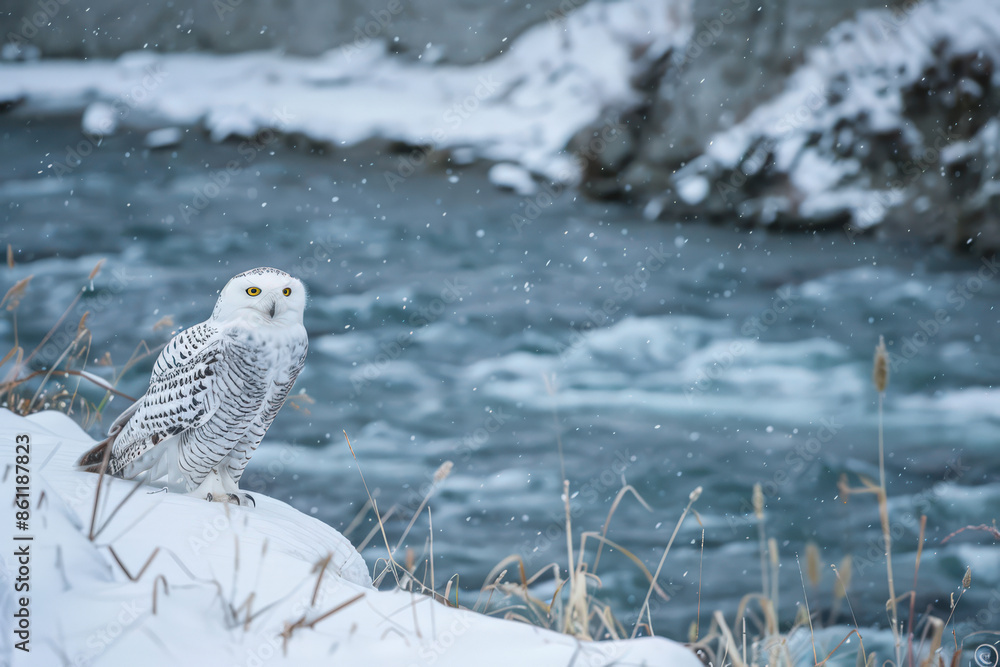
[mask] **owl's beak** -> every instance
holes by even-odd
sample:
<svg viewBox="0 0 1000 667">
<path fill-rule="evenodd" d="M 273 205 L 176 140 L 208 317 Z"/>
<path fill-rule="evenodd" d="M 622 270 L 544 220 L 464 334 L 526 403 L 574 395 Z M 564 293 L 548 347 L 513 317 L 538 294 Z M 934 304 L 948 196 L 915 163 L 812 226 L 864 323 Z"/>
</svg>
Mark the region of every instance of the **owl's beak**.
<svg viewBox="0 0 1000 667">
<path fill-rule="evenodd" d="M 273 318 L 275 314 L 276 306 L 276 302 L 271 302 L 269 313 L 270 316 L 273 320 Z"/>
</svg>

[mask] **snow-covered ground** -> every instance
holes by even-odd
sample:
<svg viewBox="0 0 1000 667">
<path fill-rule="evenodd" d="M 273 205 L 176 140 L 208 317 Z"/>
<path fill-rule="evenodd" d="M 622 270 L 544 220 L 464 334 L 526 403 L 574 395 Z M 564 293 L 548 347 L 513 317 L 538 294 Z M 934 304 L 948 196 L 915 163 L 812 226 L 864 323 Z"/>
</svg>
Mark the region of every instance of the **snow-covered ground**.
<svg viewBox="0 0 1000 667">
<path fill-rule="evenodd" d="M 25 606 L 30 620 L 30 654 L 13 648 L 22 639 L 5 626 L 0 639 L 0 664 L 27 665 L 470 665 L 701 665 L 685 647 L 660 637 L 595 644 L 524 624 L 444 606 L 422 595 L 373 589 L 366 563 L 339 532 L 279 501 L 256 494 L 256 508 L 242 508 L 154 490 L 131 482 L 105 478 L 94 540 L 88 539 L 97 475 L 76 471 L 72 464 L 93 442 L 71 419 L 60 413 L 46 412 L 22 418 L 0 408 L 0 460 L 4 464 L 3 497 L 9 503 L 19 486 L 29 486 L 28 531 L 16 530 L 12 510 L 0 524 L 3 544 L 0 573 L 0 613 L 9 620 Z M 27 471 L 14 469 L 19 435 L 28 435 Z M 27 548 L 29 557 L 12 556 L 18 548 Z M 20 578 L 31 590 L 14 589 Z"/>
<path fill-rule="evenodd" d="M 113 61 L 43 61 L 0 65 L 0 103 L 21 100 L 29 112 L 85 112 L 84 131 L 99 138 L 126 123 L 147 128 L 203 124 L 215 139 L 273 129 L 347 146 L 375 137 L 459 153 L 466 160 L 510 161 L 550 180 L 571 183 L 579 179 L 579 166 L 563 151 L 571 138 L 607 110 L 619 111 L 637 105 L 641 99 L 630 80 L 673 46 L 683 43 L 688 32 L 683 13 L 656 0 L 630 0 L 614 3 L 594 2 L 525 31 L 500 57 L 472 66 L 438 65 L 393 58 L 383 41 L 346 45 L 313 59 L 261 52 L 225 56 L 200 53 L 133 52 Z M 400 177 L 425 161 L 426 150 L 401 158 Z"/>
</svg>

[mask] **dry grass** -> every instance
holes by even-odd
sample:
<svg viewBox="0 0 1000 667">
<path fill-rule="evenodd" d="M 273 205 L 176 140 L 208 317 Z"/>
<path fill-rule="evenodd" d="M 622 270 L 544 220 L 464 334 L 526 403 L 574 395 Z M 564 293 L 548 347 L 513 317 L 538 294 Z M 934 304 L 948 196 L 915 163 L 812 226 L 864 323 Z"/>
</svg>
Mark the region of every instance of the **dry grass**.
<svg viewBox="0 0 1000 667">
<path fill-rule="evenodd" d="M 0 405 L 23 417 L 44 410 L 54 409 L 78 419 L 85 430 L 101 422 L 103 411 L 112 397 L 119 396 L 131 403 L 136 400 L 116 388 L 122 377 L 137 363 L 156 353 L 142 340 L 125 364 L 115 369 L 109 352 L 94 360 L 95 365 L 111 370 L 108 380 L 87 370 L 92 350 L 92 334 L 86 323 L 91 311 L 84 311 L 74 328 L 70 317 L 85 294 L 94 291 L 93 281 L 100 273 L 104 263 L 103 259 L 97 262 L 87 277 L 84 284 L 40 342 L 29 353 L 22 347 L 18 327 L 18 311 L 23 301 L 30 298 L 31 275 L 17 281 L 5 294 L 0 304 L 10 315 L 14 340 L 11 348 L 0 361 Z M 113 509 L 103 524 L 98 527 L 98 512 L 107 461 L 105 460 L 98 482 L 88 538 L 93 541 L 137 488 Z M 14 269 L 12 248 L 7 246 L 7 269 Z M 170 319 L 164 318 L 154 326 L 154 330 Z M 42 350 L 55 360 L 42 359 Z M 67 341 L 63 346 L 59 348 L 59 341 Z"/>
<path fill-rule="evenodd" d="M 845 651 L 857 651 L 853 661 L 860 666 L 944 667 L 943 636 L 949 631 L 957 605 L 972 583 L 968 572 L 947 620 L 915 612 L 915 600 L 925 537 L 926 517 L 921 517 L 912 589 L 898 596 L 896 592 L 885 470 L 885 445 L 883 431 L 883 404 L 889 378 L 888 356 L 881 340 L 874 359 L 873 381 L 878 394 L 878 455 L 880 476 L 878 483 L 861 477 L 862 487 L 851 487 L 843 477 L 839 487 L 844 501 L 856 494 L 876 495 L 890 596 L 886 603 L 887 620 L 893 637 L 892 655 L 885 659 L 866 649 L 863 630 L 856 619 L 850 598 L 854 560 L 847 554 L 836 564 L 823 565 L 819 548 L 811 542 L 804 547 L 804 563 L 797 557 L 802 589 L 795 620 L 790 627 L 780 625 L 779 572 L 782 560 L 776 539 L 768 536 L 766 507 L 761 485 L 755 485 L 753 496 L 761 571 L 760 591 L 742 597 L 731 625 L 720 610 L 713 613 L 703 635 L 697 618 L 692 622 L 689 645 L 707 664 L 741 666 L 825 664 L 835 658 L 843 662 Z M 613 639 L 655 634 L 649 602 L 654 594 L 664 601 L 669 598 L 658 583 L 672 543 L 702 489 L 693 491 L 653 573 L 635 554 L 607 538 L 610 521 L 625 497 L 631 496 L 648 510 L 652 509 L 623 477 L 622 486 L 612 504 L 600 532 L 584 531 L 576 538 L 570 506 L 570 482 L 563 478 L 562 497 L 565 512 L 566 564 L 550 563 L 530 575 L 520 554 L 508 555 L 491 570 L 472 609 L 549 628 L 584 640 Z M 602 582 L 596 571 L 606 545 L 632 560 L 650 584 L 631 632 L 617 619 L 611 605 L 599 599 Z M 443 594 L 436 591 L 432 573 L 430 582 L 416 579 L 417 560 L 410 549 L 404 566 L 393 558 L 436 488 L 435 483 L 392 549 L 372 494 L 366 507 L 375 509 L 378 525 L 374 532 L 381 531 L 388 555 L 379 580 L 392 571 L 398 584 L 409 590 L 426 593 L 455 606 L 459 606 L 457 587 L 451 600 L 450 590 L 458 575 L 449 578 Z M 845 604 L 854 624 L 831 650 L 820 653 L 815 640 L 816 627 L 831 626 L 838 619 Z M 835 575 L 825 620 L 810 609 L 810 596 L 819 596 L 823 569 L 830 568 Z M 544 579 L 555 591 L 543 600 L 533 592 Z M 810 640 L 804 654 L 802 642 L 790 643 L 791 636 L 807 631 Z M 977 529 L 995 534 L 996 528 L 983 525 L 958 530 Z M 905 632 L 901 602 L 909 601 Z M 955 637 L 953 653 L 960 656 L 960 639 Z M 700 612 L 701 575 L 699 571 L 698 606 Z M 596 542 L 596 549 L 587 550 L 590 542 Z M 433 552 L 432 537 L 427 551 Z"/>
<path fill-rule="evenodd" d="M 701 490 L 697 489 L 690 495 L 689 503 L 679 519 L 663 553 L 655 573 L 651 573 L 644 563 L 631 551 L 606 537 L 608 526 L 622 499 L 630 492 L 645 508 L 650 508 L 633 488 L 623 480 L 623 485 L 610 509 L 601 532 L 587 531 L 581 533 L 578 549 L 573 549 L 573 531 L 569 501 L 570 483 L 565 482 L 562 496 L 566 515 L 567 565 L 565 569 L 558 563 L 550 563 L 530 576 L 526 575 L 523 560 L 519 554 L 512 554 L 501 561 L 488 576 L 482 592 L 500 592 L 503 605 L 491 608 L 489 599 L 482 609 L 490 613 L 535 624 L 583 639 L 620 639 L 636 635 L 641 627 L 651 628 L 649 602 L 654 593 L 660 599 L 666 601 L 670 598 L 657 582 L 675 537 Z M 596 572 L 604 546 L 609 546 L 630 560 L 648 581 L 647 593 L 637 622 L 630 634 L 615 616 L 611 607 L 597 595 L 603 584 Z M 548 601 L 535 597 L 530 588 L 549 573 L 553 580 L 554 592 Z M 503 581 L 507 565 L 517 564 L 517 579 L 510 582 Z M 586 558 L 590 539 L 598 544 L 591 563 Z M 648 621 L 641 621 L 644 613 Z"/>
<path fill-rule="evenodd" d="M 100 420 L 102 411 L 113 396 L 120 396 L 131 402 L 135 399 L 115 389 L 121 378 L 134 364 L 155 353 L 142 342 L 127 361 L 107 379 L 86 370 L 91 355 L 92 335 L 86 324 L 90 311 L 84 311 L 74 328 L 70 316 L 85 293 L 93 291 L 92 282 L 102 269 L 103 258 L 93 268 L 84 285 L 41 341 L 29 353 L 22 347 L 18 327 L 18 310 L 22 302 L 30 297 L 31 276 L 24 277 L 8 289 L 0 303 L 0 307 L 8 312 L 12 322 L 13 344 L 0 361 L 0 406 L 24 416 L 43 410 L 54 409 L 79 418 L 86 429 Z M 40 353 L 50 342 L 63 338 L 70 338 L 52 361 L 39 359 Z M 94 364 L 104 367 L 112 366 L 110 354 L 106 353 Z M 8 268 L 14 268 L 12 249 L 8 246 Z"/>
<path fill-rule="evenodd" d="M 359 525 L 369 510 L 374 512 L 376 524 L 357 548 L 363 549 L 374 535 L 381 533 L 387 555 L 376 562 L 373 580 L 378 586 L 391 574 L 397 586 L 406 590 L 431 596 L 443 603 L 544 627 L 585 640 L 604 639 L 621 639 L 637 635 L 642 628 L 646 634 L 653 634 L 650 601 L 653 596 L 665 602 L 669 597 L 658 582 L 671 547 L 682 525 L 702 491 L 701 486 L 694 490 L 669 539 L 654 573 L 631 551 L 607 537 L 612 518 L 624 499 L 630 495 L 649 512 L 653 509 L 622 476 L 622 485 L 611 505 L 600 531 L 584 531 L 575 536 L 570 502 L 571 485 L 564 475 L 561 438 L 557 429 L 556 438 L 563 480 L 561 497 L 564 507 L 566 564 L 552 562 L 529 575 L 521 554 L 512 554 L 500 560 L 489 573 L 471 607 L 460 604 L 457 584 L 451 599 L 452 585 L 459 581 L 457 573 L 448 579 L 443 591 L 437 590 L 433 564 L 433 529 L 420 559 L 409 549 L 403 564 L 398 563 L 396 554 L 425 508 L 430 522 L 429 499 L 452 471 L 452 462 L 446 461 L 434 475 L 432 484 L 394 546 L 389 542 L 384 522 L 399 509 L 395 504 L 384 514 L 380 513 L 375 494 L 369 489 L 355 451 L 348 437 L 348 444 L 358 467 L 368 500 L 347 531 Z M 630 632 L 615 616 L 611 606 L 598 596 L 602 583 L 597 571 L 605 547 L 611 548 L 631 561 L 649 584 L 637 621 Z M 548 578 L 555 591 L 546 599 L 539 598 L 531 589 Z M 554 394 L 554 383 L 551 378 L 545 378 L 547 388 Z M 424 577 L 417 578 L 418 561 L 423 563 Z M 555 423 L 558 430 L 558 417 L 554 410 Z"/>
<path fill-rule="evenodd" d="M 578 536 L 573 533 L 570 482 L 564 481 L 562 497 L 566 524 L 566 564 L 550 563 L 529 575 L 521 554 L 511 554 L 497 563 L 487 576 L 475 602 L 470 606 L 462 605 L 458 599 L 457 574 L 448 578 L 443 591 L 437 589 L 433 566 L 433 529 L 428 539 L 424 554 L 418 559 L 412 550 L 407 550 L 404 563 L 398 562 L 397 553 L 421 514 L 427 508 L 430 498 L 452 470 L 451 462 L 445 462 L 434 475 L 432 484 L 394 546 L 386 533 L 385 521 L 399 509 L 394 505 L 384 515 L 380 512 L 376 498 L 368 486 L 353 446 L 347 439 L 369 499 L 350 527 L 359 526 L 368 510 L 374 513 L 376 525 L 358 547 L 363 550 L 372 534 L 381 534 L 387 554 L 375 563 L 374 583 L 380 586 L 390 574 L 396 585 L 405 590 L 428 595 L 445 604 L 530 623 L 584 639 L 621 639 L 638 633 L 639 623 L 630 632 L 616 619 L 611 606 L 596 595 L 603 584 L 596 572 L 605 546 L 609 547 L 630 560 L 648 581 L 648 590 L 642 609 L 648 619 L 640 625 L 650 631 L 649 601 L 654 594 L 663 601 L 670 598 L 657 582 L 672 544 L 682 524 L 701 492 L 700 487 L 690 494 L 688 507 L 684 510 L 664 550 L 655 575 L 632 551 L 606 537 L 612 518 L 625 497 L 631 495 L 647 510 L 653 511 L 633 487 L 624 480 L 600 531 L 583 531 Z M 533 587 L 548 576 L 555 591 L 550 598 L 541 599 L 532 592 Z M 424 577 L 416 576 L 422 562 Z M 586 558 L 592 552 L 593 560 Z"/>
<path fill-rule="evenodd" d="M 714 665 L 790 665 L 809 664 L 806 656 L 791 654 L 787 639 L 798 630 L 809 631 L 813 665 L 824 665 L 842 650 L 850 636 L 857 635 L 858 646 L 855 664 L 860 666 L 891 665 L 898 667 L 945 667 L 942 640 L 952 622 L 958 603 L 971 585 L 971 569 L 963 578 L 958 599 L 953 598 L 949 617 L 943 620 L 930 614 L 919 616 L 915 609 L 916 591 L 925 538 L 926 516 L 921 516 L 913 578 L 913 588 L 902 595 L 896 595 L 896 581 L 892 560 L 892 541 L 885 470 L 884 399 L 889 383 L 889 360 L 884 340 L 880 339 L 873 361 L 873 381 L 878 397 L 878 446 L 879 482 L 861 477 L 861 487 L 851 487 L 843 475 L 838 485 L 844 503 L 853 495 L 870 494 L 876 497 L 883 543 L 889 598 L 886 602 L 887 618 L 893 639 L 892 657 L 881 659 L 873 652 L 866 652 L 862 630 L 857 621 L 849 598 L 852 568 L 851 556 L 845 556 L 839 566 L 831 565 L 836 577 L 827 624 L 832 624 L 838 616 L 841 604 L 847 603 L 854 626 L 833 649 L 823 656 L 818 653 L 815 641 L 815 625 L 821 621 L 809 608 L 809 590 L 815 595 L 820 581 L 821 564 L 818 547 L 807 543 L 805 550 L 805 569 L 798 563 L 802 588 L 802 604 L 791 628 L 779 630 L 777 574 L 779 560 L 775 540 L 766 538 L 766 513 L 759 485 L 754 487 L 753 508 L 757 519 L 763 593 L 746 595 L 741 601 L 734 621 L 731 627 L 720 612 L 715 612 L 709 633 L 694 646 Z M 958 665 L 962 642 L 952 630 L 954 640 L 952 665 Z M 983 525 L 960 529 L 948 537 L 967 529 L 985 530 L 999 537 L 995 527 Z M 900 612 L 900 603 L 909 600 L 905 634 Z M 758 614 L 750 614 L 752 603 L 758 607 Z"/>
<path fill-rule="evenodd" d="M 22 303 L 31 297 L 31 276 L 20 279 L 6 292 L 0 304 L 11 317 L 14 341 L 11 348 L 0 361 L 0 405 L 23 417 L 44 410 L 54 409 L 76 418 L 85 430 L 100 422 L 103 411 L 113 396 L 119 396 L 130 402 L 136 400 L 116 388 L 123 375 L 137 363 L 155 353 L 142 340 L 125 364 L 115 370 L 108 351 L 94 361 L 95 365 L 110 369 L 110 380 L 86 370 L 91 357 L 92 335 L 86 324 L 91 311 L 84 311 L 74 327 L 70 316 L 86 293 L 94 291 L 93 280 L 100 274 L 104 259 L 96 263 L 81 288 L 43 338 L 28 352 L 22 347 L 18 326 L 18 310 Z M 99 525 L 98 511 L 105 474 L 102 470 L 95 494 L 88 538 L 94 542 L 117 513 L 140 488 L 137 484 Z M 140 577 L 149 563 L 134 578 L 112 550 L 111 555 L 131 581 Z M 7 268 L 14 269 L 12 247 L 7 245 Z M 51 362 L 41 358 L 43 349 L 46 357 L 56 357 Z M 163 318 L 153 329 L 160 327 L 170 318 Z M 57 343 L 68 340 L 61 348 Z M 154 601 L 157 592 L 154 584 Z"/>
</svg>

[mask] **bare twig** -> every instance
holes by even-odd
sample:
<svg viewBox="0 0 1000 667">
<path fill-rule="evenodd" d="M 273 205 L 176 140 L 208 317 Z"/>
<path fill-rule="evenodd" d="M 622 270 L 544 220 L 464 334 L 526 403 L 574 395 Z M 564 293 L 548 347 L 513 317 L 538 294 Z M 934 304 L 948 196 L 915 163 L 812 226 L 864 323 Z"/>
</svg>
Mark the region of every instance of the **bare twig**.
<svg viewBox="0 0 1000 667">
<path fill-rule="evenodd" d="M 968 525 L 957 530 L 948 535 L 941 540 L 941 544 L 944 544 L 957 535 L 967 530 L 984 531 L 991 534 L 995 539 L 1000 540 L 1000 531 L 994 526 L 983 524 L 977 525 Z"/>
<path fill-rule="evenodd" d="M 283 649 L 286 655 L 288 642 L 295 630 L 301 628 L 313 629 L 318 623 L 335 614 L 365 597 L 366 593 L 358 593 L 353 597 L 338 605 L 321 615 L 310 621 L 306 622 L 304 615 L 293 623 L 287 624 L 281 634 L 283 638 Z"/>
<path fill-rule="evenodd" d="M 97 491 L 95 497 L 94 514 L 92 518 L 91 533 L 90 538 L 93 542 L 110 523 L 118 512 L 138 491 L 143 485 L 137 482 L 119 504 L 113 509 L 108 517 L 100 527 L 94 533 L 94 523 L 96 520 L 97 500 L 100 493 L 100 485 L 105 473 L 102 473 L 99 479 Z"/>
<path fill-rule="evenodd" d="M 919 570 L 925 538 L 925 531 L 927 518 L 926 515 L 921 515 L 918 545 L 915 562 L 914 571 L 913 587 L 910 597 L 910 603 L 907 633 L 908 657 L 909 667 L 913 667 L 914 658 L 913 643 L 913 627 L 915 615 L 915 601 Z"/>
<path fill-rule="evenodd" d="M 799 571 L 802 588 L 806 614 L 810 635 L 814 664 L 818 664 L 818 657 L 816 652 L 815 637 L 811 614 L 809 607 L 808 594 L 800 560 L 796 559 Z"/>
<path fill-rule="evenodd" d="M 675 538 L 679 531 L 681 526 L 695 501 L 699 498 L 702 492 L 702 487 L 699 486 L 689 494 L 689 500 L 678 521 L 665 548 L 653 577 L 653 580 L 647 591 L 643 604 L 640 609 L 639 616 L 641 620 L 643 613 L 647 614 L 650 630 L 652 627 L 651 616 L 649 608 L 649 601 L 667 556 Z M 630 637 L 635 639 L 639 627 L 637 623 Z"/>
<path fill-rule="evenodd" d="M 139 580 L 159 552 L 160 548 L 156 547 L 147 560 L 136 575 L 132 575 L 128 568 L 124 564 L 114 550 L 112 546 L 108 545 L 107 548 L 116 562 L 129 579 L 130 581 L 135 582 Z"/>
<path fill-rule="evenodd" d="M 332 558 L 333 553 L 328 553 L 327 556 L 317 563 L 313 568 L 313 572 L 318 572 L 316 582 L 310 602 L 310 606 L 315 606 L 325 571 L 329 564 Z"/>
<path fill-rule="evenodd" d="M 152 611 L 153 615 L 157 615 L 157 591 L 158 583 L 162 581 L 164 594 L 169 594 L 169 587 L 166 578 L 161 574 L 154 579 L 152 602 Z"/>
</svg>

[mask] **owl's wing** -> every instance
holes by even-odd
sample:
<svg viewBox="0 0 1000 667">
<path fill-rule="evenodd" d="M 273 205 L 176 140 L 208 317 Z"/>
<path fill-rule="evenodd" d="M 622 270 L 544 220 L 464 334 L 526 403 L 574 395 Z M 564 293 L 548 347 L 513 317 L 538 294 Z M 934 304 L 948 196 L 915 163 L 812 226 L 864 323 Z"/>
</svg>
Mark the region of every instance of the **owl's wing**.
<svg viewBox="0 0 1000 667">
<path fill-rule="evenodd" d="M 219 330 L 207 321 L 178 333 L 166 346 L 159 356 L 154 367 L 149 388 L 143 396 L 117 419 L 110 429 L 110 434 L 114 438 L 108 471 L 114 474 L 166 438 L 203 425 L 218 409 L 221 403 L 221 387 L 216 374 L 216 365 L 222 355 L 223 337 Z"/>
</svg>

